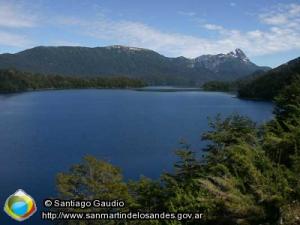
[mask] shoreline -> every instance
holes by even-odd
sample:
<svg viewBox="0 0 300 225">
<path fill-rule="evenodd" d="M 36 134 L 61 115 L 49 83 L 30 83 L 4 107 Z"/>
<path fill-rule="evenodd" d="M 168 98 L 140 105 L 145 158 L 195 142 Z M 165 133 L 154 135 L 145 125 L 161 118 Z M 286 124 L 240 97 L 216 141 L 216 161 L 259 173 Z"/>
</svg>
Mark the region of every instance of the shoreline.
<svg viewBox="0 0 300 225">
<path fill-rule="evenodd" d="M 98 87 L 100 88 L 94 87 L 85 87 L 83 88 L 49 88 L 35 89 L 31 89 L 15 91 L 0 91 L 0 94 L 11 94 L 20 93 L 33 92 L 50 91 L 68 90 L 88 90 L 92 89 L 115 90 L 132 90 L 136 88 L 132 87 L 128 87 L 124 88 L 118 87 L 112 88 Z"/>
</svg>

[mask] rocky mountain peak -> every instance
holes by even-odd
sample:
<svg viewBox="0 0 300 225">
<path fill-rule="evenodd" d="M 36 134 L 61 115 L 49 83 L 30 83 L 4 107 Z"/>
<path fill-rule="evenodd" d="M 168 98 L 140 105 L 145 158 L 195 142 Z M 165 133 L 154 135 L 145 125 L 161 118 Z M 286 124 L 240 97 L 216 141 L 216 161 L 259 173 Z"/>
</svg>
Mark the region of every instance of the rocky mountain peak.
<svg viewBox="0 0 300 225">
<path fill-rule="evenodd" d="M 237 48 L 237 49 L 234 50 L 236 51 L 232 51 L 227 54 L 227 55 L 237 58 L 246 62 L 249 62 L 250 61 L 248 57 L 246 55 L 241 49 Z"/>
</svg>

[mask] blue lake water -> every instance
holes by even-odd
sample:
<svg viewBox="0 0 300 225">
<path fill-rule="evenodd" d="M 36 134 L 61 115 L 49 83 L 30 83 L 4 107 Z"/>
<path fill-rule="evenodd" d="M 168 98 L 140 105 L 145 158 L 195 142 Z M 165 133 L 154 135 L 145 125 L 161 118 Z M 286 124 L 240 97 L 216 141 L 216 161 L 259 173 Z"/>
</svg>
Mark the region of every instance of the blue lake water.
<svg viewBox="0 0 300 225">
<path fill-rule="evenodd" d="M 99 158 L 104 159 L 122 168 L 125 179 L 136 179 L 143 175 L 153 178 L 158 178 L 162 171 L 170 171 L 175 160 L 174 152 L 179 146 L 179 140 L 184 139 L 192 145 L 192 149 L 200 151 L 201 145 L 200 134 L 208 129 L 207 117 L 213 117 L 220 113 L 225 116 L 235 112 L 248 116 L 260 123 L 272 119 L 272 104 L 267 102 L 259 102 L 239 99 L 230 94 L 220 93 L 192 91 L 172 92 L 154 92 L 126 90 L 64 90 L 60 91 L 46 91 L 4 95 L 0 95 L 0 173 L 1 181 L 0 204 L 4 205 L 4 200 L 18 189 L 23 189 L 37 200 L 39 209 L 43 199 L 55 195 L 55 175 L 59 172 L 66 171 L 73 163 L 79 163 L 84 155 L 93 155 Z M 0 211 L 0 225 L 20 224 L 11 220 Z M 47 224 L 44 222 L 38 222 L 40 214 L 36 214 L 33 218 L 22 224 Z"/>
</svg>

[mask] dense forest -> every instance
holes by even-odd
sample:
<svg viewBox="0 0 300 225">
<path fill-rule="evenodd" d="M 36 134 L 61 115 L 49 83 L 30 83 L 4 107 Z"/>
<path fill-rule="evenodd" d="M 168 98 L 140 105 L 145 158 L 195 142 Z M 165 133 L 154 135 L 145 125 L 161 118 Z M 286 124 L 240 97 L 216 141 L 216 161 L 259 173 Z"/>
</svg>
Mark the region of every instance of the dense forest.
<svg viewBox="0 0 300 225">
<path fill-rule="evenodd" d="M 262 125 L 258 126 L 248 118 L 236 115 L 223 119 L 220 116 L 210 122 L 211 129 L 202 135 L 202 139 L 208 143 L 205 149 L 195 151 L 185 144 L 176 152 L 178 159 L 174 166 L 174 171 L 169 173 L 162 173 L 160 180 L 153 180 L 143 177 L 137 181 L 124 182 L 120 169 L 106 162 L 95 158 L 91 156 L 87 156 L 82 163 L 72 167 L 69 172 L 61 173 L 57 176 L 57 188 L 61 199 L 103 199 L 108 200 L 121 199 L 126 202 L 126 207 L 115 209 L 93 209 L 88 211 L 111 212 L 187 212 L 204 213 L 204 218 L 200 220 L 157 220 L 139 221 L 135 220 L 127 221 L 123 220 L 107 221 L 80 221 L 80 225 L 119 224 L 192 224 L 215 225 L 300 225 L 300 219 L 300 79 L 295 78 L 289 85 L 284 87 L 274 99 L 275 106 L 274 113 L 274 119 Z M 60 221 L 59 224 L 76 225 L 79 221 Z M 198 153 L 203 154 L 200 158 Z"/>
<path fill-rule="evenodd" d="M 265 71 L 261 70 L 257 70 L 257 71 L 243 78 L 235 80 L 236 81 L 213 81 L 207 82 L 202 85 L 202 89 L 205 91 L 213 91 L 232 92 L 238 92 L 244 90 L 245 87 L 246 89 L 246 86 L 255 81 L 261 77 L 265 75 Z"/>
<path fill-rule="evenodd" d="M 248 82 L 246 82 L 239 86 L 238 92 L 240 97 L 245 98 L 265 99 L 270 100 L 274 98 L 286 85 L 291 84 L 295 77 L 300 75 L 300 57 L 293 60 L 274 69 L 267 72 L 261 76 L 259 76 L 255 79 Z"/>
<path fill-rule="evenodd" d="M 48 89 L 60 89 L 83 88 L 122 88 L 137 87 L 141 87 L 145 86 L 145 83 L 137 79 L 132 79 L 124 77 L 111 77 L 107 78 L 103 77 L 91 78 L 83 78 L 63 76 L 54 75 L 50 75 L 34 74 L 26 72 L 22 72 L 14 70 L 0 70 L 0 92 L 11 92 L 31 90 Z"/>
<path fill-rule="evenodd" d="M 216 81 L 212 81 L 205 83 L 202 87 L 203 91 L 218 91 L 225 92 L 236 91 L 238 87 L 237 86 L 236 82 L 232 82 Z"/>
</svg>

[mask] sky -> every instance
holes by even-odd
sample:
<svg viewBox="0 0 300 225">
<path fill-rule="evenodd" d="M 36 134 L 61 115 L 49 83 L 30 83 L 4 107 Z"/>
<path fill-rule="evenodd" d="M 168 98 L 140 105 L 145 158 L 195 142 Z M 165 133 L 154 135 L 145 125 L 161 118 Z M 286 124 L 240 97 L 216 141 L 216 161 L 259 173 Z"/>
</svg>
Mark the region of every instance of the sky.
<svg viewBox="0 0 300 225">
<path fill-rule="evenodd" d="M 76 0 L 0 0 L 0 53 L 14 53 L 37 46 L 80 46 L 95 47 L 113 45 L 123 45 L 151 49 L 169 57 L 183 56 L 189 58 L 193 58 L 205 54 L 211 54 L 226 53 L 238 48 L 242 49 L 253 62 L 259 65 L 275 67 L 292 59 L 300 56 L 300 0 L 288 0 L 183 0 Z"/>
</svg>

